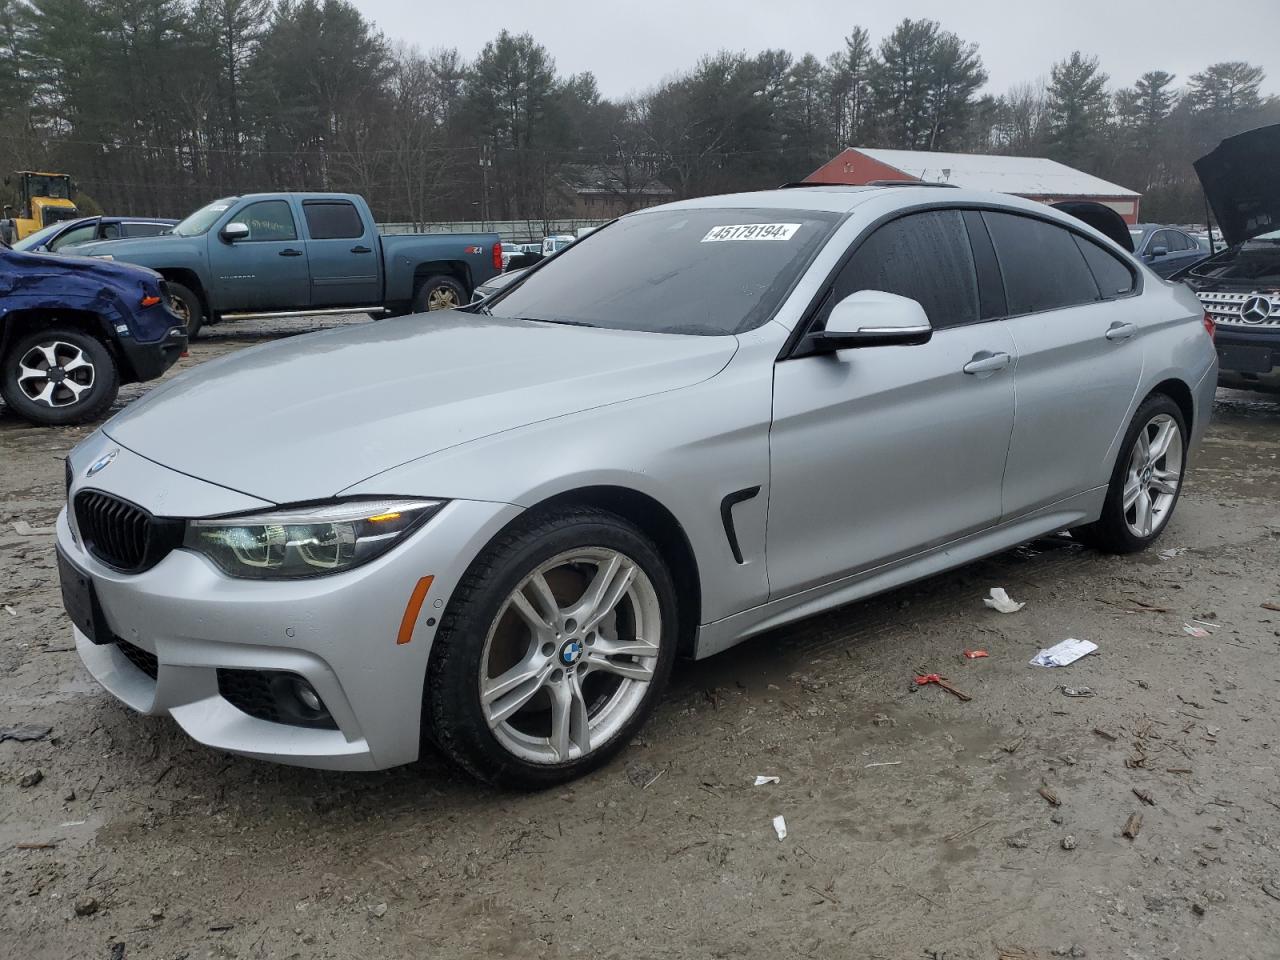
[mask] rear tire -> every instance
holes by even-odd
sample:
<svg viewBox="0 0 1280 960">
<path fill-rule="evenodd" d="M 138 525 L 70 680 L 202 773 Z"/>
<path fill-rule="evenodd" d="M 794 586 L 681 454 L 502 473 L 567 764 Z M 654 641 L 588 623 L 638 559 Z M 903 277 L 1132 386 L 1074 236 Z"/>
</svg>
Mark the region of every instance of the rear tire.
<svg viewBox="0 0 1280 960">
<path fill-rule="evenodd" d="M 422 282 L 413 297 L 412 313 L 424 313 L 438 310 L 453 309 L 466 305 L 468 297 L 464 286 L 453 277 L 448 275 L 432 275 Z"/>
<path fill-rule="evenodd" d="M 659 700 L 675 659 L 677 639 L 677 597 L 671 577 L 655 545 L 627 520 L 598 508 L 577 507 L 531 516 L 500 535 L 474 561 L 451 597 L 433 644 L 424 691 L 423 735 L 462 768 L 482 781 L 510 787 L 545 788 L 576 778 L 606 763 L 631 740 Z"/>
<path fill-rule="evenodd" d="M 1096 522 L 1071 530 L 1075 539 L 1108 553 L 1127 554 L 1144 550 L 1157 540 L 1167 526 L 1179 498 L 1186 467 L 1187 429 L 1181 408 L 1167 395 L 1157 394 L 1150 397 L 1139 407 L 1121 445 L 1100 518 Z"/>
<path fill-rule="evenodd" d="M 204 311 L 202 303 L 199 298 L 192 290 L 181 284 L 169 281 L 166 284 L 170 297 L 170 309 L 185 322 L 189 342 L 195 340 L 201 331 L 204 323 Z"/>
<path fill-rule="evenodd" d="M 73 327 L 53 327 L 16 339 L 0 360 L 0 393 L 8 406 L 25 419 L 38 425 L 59 426 L 83 423 L 98 419 L 116 399 L 119 386 L 119 372 L 114 358 L 105 344 L 94 336 Z"/>
</svg>

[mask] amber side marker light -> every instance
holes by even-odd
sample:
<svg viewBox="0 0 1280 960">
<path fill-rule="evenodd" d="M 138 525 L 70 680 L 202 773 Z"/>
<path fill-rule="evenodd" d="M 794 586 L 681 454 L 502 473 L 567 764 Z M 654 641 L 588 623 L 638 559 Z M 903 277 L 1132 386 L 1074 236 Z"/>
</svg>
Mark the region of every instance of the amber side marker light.
<svg viewBox="0 0 1280 960">
<path fill-rule="evenodd" d="M 366 518 L 368 522 L 376 523 L 392 521 L 400 518 L 401 514 L 398 512 L 390 512 L 387 513 L 376 515 Z"/>
<path fill-rule="evenodd" d="M 435 577 L 428 575 L 419 579 L 412 592 L 406 607 L 399 630 L 397 640 L 397 645 L 407 644 L 411 641 L 418 616 Z"/>
<path fill-rule="evenodd" d="M 141 306 L 145 308 L 155 306 L 161 302 L 161 298 L 159 296 L 150 295 L 142 297 Z"/>
</svg>

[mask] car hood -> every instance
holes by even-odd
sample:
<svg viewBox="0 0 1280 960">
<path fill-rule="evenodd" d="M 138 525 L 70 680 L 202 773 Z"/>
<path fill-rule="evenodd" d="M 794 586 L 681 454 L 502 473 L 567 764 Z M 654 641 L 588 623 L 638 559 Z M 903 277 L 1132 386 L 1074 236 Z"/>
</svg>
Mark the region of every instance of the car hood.
<svg viewBox="0 0 1280 960">
<path fill-rule="evenodd" d="M 1280 124 L 1260 128 L 1225 139 L 1213 151 L 1196 161 L 1194 166 L 1227 245 L 1234 246 L 1259 235 L 1280 229 L 1280 178 L 1275 174 L 1280 162 Z"/>
<path fill-rule="evenodd" d="M 127 261 L 136 256 L 145 256 L 151 253 L 163 254 L 166 250 L 171 249 L 175 241 L 186 239 L 171 234 L 131 239 L 100 240 L 78 245 L 74 248 L 79 257 L 108 257 Z"/>
<path fill-rule="evenodd" d="M 464 443 L 548 419 L 692 385 L 720 372 L 737 349 L 737 338 L 651 334 L 500 319 L 453 311 L 403 317 L 281 340 L 206 363 L 167 382 L 108 422 L 103 430 L 119 445 L 174 470 L 276 503 L 323 499 L 395 466 Z M 518 464 L 494 463 L 495 470 L 520 469 Z"/>
<path fill-rule="evenodd" d="M 143 277 L 158 280 L 160 275 L 148 268 L 126 263 L 117 263 L 78 256 L 26 252 L 0 249 L 0 262 L 4 262 L 13 267 L 23 280 L 37 280 L 43 278 L 67 278 L 73 274 L 76 279 L 94 279 L 118 282 L 136 282 Z"/>
</svg>

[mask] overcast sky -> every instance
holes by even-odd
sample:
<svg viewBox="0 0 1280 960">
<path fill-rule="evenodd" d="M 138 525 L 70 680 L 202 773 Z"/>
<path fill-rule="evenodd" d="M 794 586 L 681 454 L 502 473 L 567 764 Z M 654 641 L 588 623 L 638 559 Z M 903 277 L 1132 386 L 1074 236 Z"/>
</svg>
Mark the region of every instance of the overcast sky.
<svg viewBox="0 0 1280 960">
<path fill-rule="evenodd" d="M 1165 68 L 1184 82 L 1188 75 L 1217 60 L 1244 59 L 1268 69 L 1267 92 L 1280 91 L 1280 0 L 924 0 L 872 3 L 852 0 L 498 0 L 352 0 L 393 41 L 405 41 L 426 50 L 439 46 L 456 47 L 469 59 L 502 29 L 532 33 L 553 55 L 562 74 L 593 71 L 605 96 L 618 97 L 644 90 L 665 76 L 692 67 L 701 55 L 721 49 L 756 51 L 770 47 L 825 57 L 840 46 L 853 24 L 864 25 L 877 43 L 904 16 L 935 19 L 965 40 L 978 44 L 994 91 L 1047 74 L 1050 64 L 1076 49 L 1097 54 L 1115 86 L 1128 85 L 1145 70 Z"/>
</svg>

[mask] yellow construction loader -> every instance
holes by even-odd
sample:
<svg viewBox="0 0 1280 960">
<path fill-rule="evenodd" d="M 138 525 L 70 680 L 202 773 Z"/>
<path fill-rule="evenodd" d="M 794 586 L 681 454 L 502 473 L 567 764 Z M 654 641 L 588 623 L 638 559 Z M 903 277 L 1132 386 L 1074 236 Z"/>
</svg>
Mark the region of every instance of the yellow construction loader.
<svg viewBox="0 0 1280 960">
<path fill-rule="evenodd" d="M 65 174 L 31 171 L 18 171 L 14 176 L 5 178 L 4 185 L 11 188 L 16 185 L 19 197 L 18 209 L 5 205 L 0 221 L 0 239 L 12 243 L 54 223 L 76 218 L 79 213 L 71 198 L 76 188 L 70 176 Z"/>
</svg>

